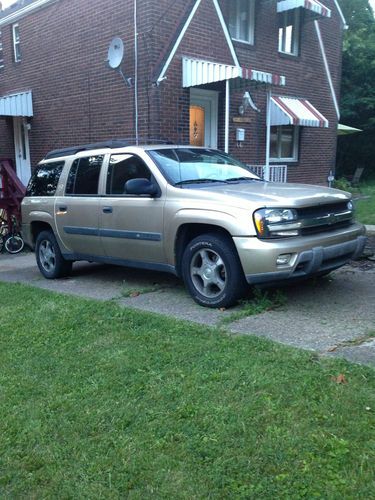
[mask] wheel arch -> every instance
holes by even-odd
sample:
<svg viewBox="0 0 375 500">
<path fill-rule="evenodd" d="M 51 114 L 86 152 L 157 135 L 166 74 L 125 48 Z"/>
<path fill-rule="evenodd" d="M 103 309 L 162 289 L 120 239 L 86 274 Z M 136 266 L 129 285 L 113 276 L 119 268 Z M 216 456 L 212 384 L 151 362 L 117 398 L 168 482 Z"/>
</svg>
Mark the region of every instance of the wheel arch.
<svg viewBox="0 0 375 500">
<path fill-rule="evenodd" d="M 181 270 L 182 258 L 184 250 L 191 240 L 201 235 L 210 233 L 226 237 L 229 240 L 233 243 L 234 250 L 237 251 L 233 242 L 232 236 L 229 231 L 221 226 L 213 224 L 197 223 L 183 223 L 178 229 L 176 234 L 174 251 L 175 255 L 175 264 L 177 275 L 181 278 Z"/>
</svg>

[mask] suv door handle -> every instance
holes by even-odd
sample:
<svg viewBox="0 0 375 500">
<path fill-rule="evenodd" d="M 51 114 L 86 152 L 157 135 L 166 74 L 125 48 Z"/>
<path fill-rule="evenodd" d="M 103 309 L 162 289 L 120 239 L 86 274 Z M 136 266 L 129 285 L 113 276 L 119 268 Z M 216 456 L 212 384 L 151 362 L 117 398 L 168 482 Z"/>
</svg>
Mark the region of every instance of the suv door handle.
<svg viewBox="0 0 375 500">
<path fill-rule="evenodd" d="M 61 212 L 66 213 L 68 208 L 66 205 L 62 205 L 58 207 L 59 212 Z"/>
<path fill-rule="evenodd" d="M 104 206 L 102 210 L 104 214 L 105 213 L 111 213 L 113 212 L 113 208 L 110 206 Z"/>
</svg>

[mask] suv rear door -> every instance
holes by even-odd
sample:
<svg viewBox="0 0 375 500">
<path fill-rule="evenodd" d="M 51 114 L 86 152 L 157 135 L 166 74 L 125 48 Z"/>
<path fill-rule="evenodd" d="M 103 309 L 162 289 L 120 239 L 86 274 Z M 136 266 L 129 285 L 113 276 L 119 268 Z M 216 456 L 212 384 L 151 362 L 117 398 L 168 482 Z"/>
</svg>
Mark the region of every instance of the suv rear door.
<svg viewBox="0 0 375 500">
<path fill-rule="evenodd" d="M 72 253 L 78 256 L 102 256 L 104 253 L 99 233 L 99 211 L 100 205 L 98 193 L 101 168 L 103 164 L 105 155 L 90 155 L 76 158 L 71 165 L 68 175 L 65 190 L 65 196 L 57 196 L 55 202 L 55 213 L 56 227 L 60 238 L 65 246 Z"/>
<path fill-rule="evenodd" d="M 113 153 L 109 160 L 106 178 L 105 194 L 101 199 L 101 215 L 100 232 L 105 252 L 108 257 L 125 261 L 160 263 L 165 262 L 163 239 L 163 210 L 165 201 L 163 194 L 159 197 L 153 197 L 146 195 L 131 195 L 126 193 L 125 185 L 128 180 L 139 178 L 151 180 L 156 183 L 149 168 L 138 155 L 126 153 Z"/>
</svg>

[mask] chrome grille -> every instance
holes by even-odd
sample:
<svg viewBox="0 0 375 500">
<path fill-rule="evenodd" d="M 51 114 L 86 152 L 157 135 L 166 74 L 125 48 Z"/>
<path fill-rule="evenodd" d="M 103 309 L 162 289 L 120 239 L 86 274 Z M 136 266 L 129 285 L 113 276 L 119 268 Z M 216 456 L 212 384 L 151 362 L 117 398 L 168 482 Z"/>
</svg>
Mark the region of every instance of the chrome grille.
<svg viewBox="0 0 375 500">
<path fill-rule="evenodd" d="M 297 209 L 298 216 L 298 220 L 300 224 L 300 235 L 309 235 L 333 231 L 347 227 L 351 225 L 353 221 L 353 212 L 348 209 L 347 202 L 342 202 L 338 203 L 306 207 Z"/>
</svg>

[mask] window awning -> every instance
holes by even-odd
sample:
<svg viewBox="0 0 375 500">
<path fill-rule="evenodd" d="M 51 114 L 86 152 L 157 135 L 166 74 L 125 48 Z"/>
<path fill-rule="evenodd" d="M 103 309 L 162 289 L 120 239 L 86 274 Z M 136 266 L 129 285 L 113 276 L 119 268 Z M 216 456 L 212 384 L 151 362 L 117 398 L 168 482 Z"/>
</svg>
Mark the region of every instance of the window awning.
<svg viewBox="0 0 375 500">
<path fill-rule="evenodd" d="M 287 125 L 304 126 L 325 128 L 329 128 L 329 122 L 308 100 L 296 98 L 276 96 L 271 96 L 271 125 Z"/>
<path fill-rule="evenodd" d="M 25 92 L 17 93 L 0 97 L 0 116 L 30 117 L 34 116 L 33 115 L 32 94 L 31 90 Z"/>
<path fill-rule="evenodd" d="M 265 83 L 284 86 L 286 81 L 285 76 L 282 76 L 249 68 L 205 61 L 195 59 L 183 58 L 183 81 L 182 83 L 183 87 L 189 87 L 217 82 L 231 79 L 240 78 Z"/>
<path fill-rule="evenodd" d="M 313 13 L 323 17 L 331 18 L 331 10 L 318 0 L 279 0 L 277 4 L 277 12 L 282 12 L 298 8 L 305 8 Z"/>
</svg>

